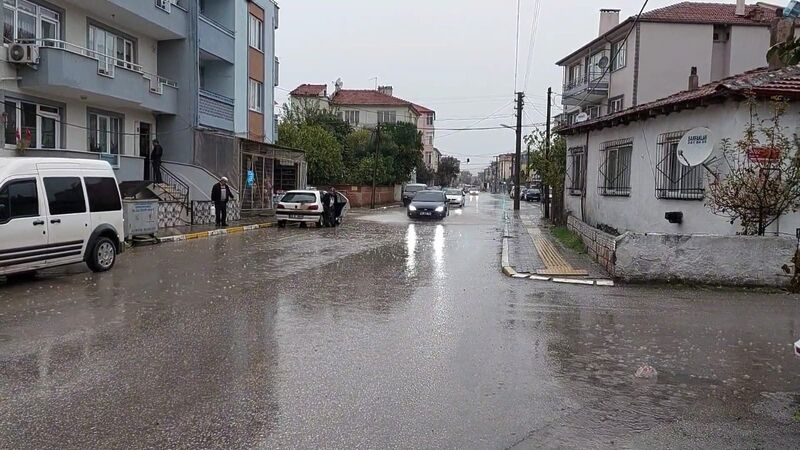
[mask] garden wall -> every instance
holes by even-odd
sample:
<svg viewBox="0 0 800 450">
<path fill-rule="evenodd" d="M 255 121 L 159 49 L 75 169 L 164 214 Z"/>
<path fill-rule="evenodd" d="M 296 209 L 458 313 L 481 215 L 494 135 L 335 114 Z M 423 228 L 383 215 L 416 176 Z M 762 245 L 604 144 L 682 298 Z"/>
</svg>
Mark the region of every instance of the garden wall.
<svg viewBox="0 0 800 450">
<path fill-rule="evenodd" d="M 367 186 L 339 185 L 341 186 L 335 186 L 337 190 L 341 192 L 348 198 L 351 207 L 370 207 L 372 196 L 372 186 Z M 376 206 L 380 206 L 392 204 L 399 200 L 395 200 L 395 186 L 378 186 L 376 189 Z"/>
</svg>

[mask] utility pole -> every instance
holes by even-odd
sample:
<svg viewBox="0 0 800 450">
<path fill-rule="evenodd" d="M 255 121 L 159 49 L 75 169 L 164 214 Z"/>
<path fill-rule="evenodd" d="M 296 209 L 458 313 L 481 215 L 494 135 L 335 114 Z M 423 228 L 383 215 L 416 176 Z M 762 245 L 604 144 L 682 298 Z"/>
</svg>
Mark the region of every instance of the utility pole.
<svg viewBox="0 0 800 450">
<path fill-rule="evenodd" d="M 371 201 L 371 209 L 375 209 L 376 205 L 376 186 L 378 162 L 379 153 L 380 133 L 381 125 L 379 122 L 376 127 L 375 152 L 374 150 L 373 171 L 372 190 Z"/>
<path fill-rule="evenodd" d="M 524 92 L 517 92 L 517 104 L 516 111 L 517 109 L 516 140 L 515 170 L 514 177 L 515 182 L 514 205 L 514 210 L 520 210 L 520 197 L 521 191 L 520 187 L 521 177 L 521 153 L 522 131 L 522 121 Z"/>
<path fill-rule="evenodd" d="M 549 166 L 549 160 L 551 140 L 551 106 L 552 88 L 548 88 L 547 94 L 546 123 L 545 157 L 545 161 Z M 550 195 L 549 197 L 550 190 L 549 183 L 543 183 L 543 188 L 544 216 L 545 220 L 550 218 Z"/>
<path fill-rule="evenodd" d="M 499 189 L 499 182 L 500 184 L 499 177 L 500 173 L 499 172 L 499 161 L 500 157 L 496 155 L 495 160 L 495 166 L 494 187 L 494 194 L 498 193 Z"/>
</svg>

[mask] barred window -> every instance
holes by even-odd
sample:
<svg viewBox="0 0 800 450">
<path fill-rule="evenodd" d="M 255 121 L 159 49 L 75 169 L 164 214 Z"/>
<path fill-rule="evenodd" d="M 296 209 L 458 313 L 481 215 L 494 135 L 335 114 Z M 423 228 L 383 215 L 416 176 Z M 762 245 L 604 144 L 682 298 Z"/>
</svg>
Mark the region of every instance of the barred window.
<svg viewBox="0 0 800 450">
<path fill-rule="evenodd" d="M 599 169 L 598 191 L 601 195 L 612 196 L 629 196 L 631 189 L 630 185 L 633 142 L 631 138 L 606 142 L 602 143 L 600 148 L 601 154 L 601 161 Z"/>
<path fill-rule="evenodd" d="M 568 188 L 571 195 L 582 195 L 584 191 L 585 187 L 586 157 L 585 146 L 571 147 L 568 152 L 568 163 L 569 167 L 567 168 Z"/>
<path fill-rule="evenodd" d="M 681 163 L 677 150 L 680 141 L 687 130 L 661 134 L 657 142 L 658 156 L 656 168 L 656 197 L 660 199 L 702 200 L 704 196 L 703 166 L 689 167 Z"/>
</svg>

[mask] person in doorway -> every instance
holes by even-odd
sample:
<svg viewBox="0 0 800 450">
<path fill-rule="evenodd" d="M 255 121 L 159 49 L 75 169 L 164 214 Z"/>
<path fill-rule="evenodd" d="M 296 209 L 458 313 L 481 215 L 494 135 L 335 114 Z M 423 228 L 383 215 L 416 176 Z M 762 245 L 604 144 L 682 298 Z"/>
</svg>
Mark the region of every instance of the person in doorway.
<svg viewBox="0 0 800 450">
<path fill-rule="evenodd" d="M 151 152 L 150 157 L 152 163 L 153 171 L 153 178 L 156 183 L 162 183 L 163 181 L 161 173 L 161 166 L 163 153 L 163 149 L 158 140 L 153 140 L 153 148 Z"/>
<path fill-rule="evenodd" d="M 222 177 L 212 188 L 211 199 L 214 203 L 215 209 L 215 222 L 216 226 L 228 226 L 227 221 L 227 205 L 228 201 L 234 198 L 233 194 L 228 184 L 228 180 L 226 177 Z"/>
</svg>

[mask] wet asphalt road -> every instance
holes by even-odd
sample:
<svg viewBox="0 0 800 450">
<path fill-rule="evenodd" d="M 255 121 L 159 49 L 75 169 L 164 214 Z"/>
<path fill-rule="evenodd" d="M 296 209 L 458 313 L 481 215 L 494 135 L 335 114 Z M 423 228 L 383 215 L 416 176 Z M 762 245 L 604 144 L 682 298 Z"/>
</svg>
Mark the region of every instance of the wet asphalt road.
<svg viewBox="0 0 800 450">
<path fill-rule="evenodd" d="M 800 387 L 800 361 L 791 355 L 791 343 L 800 336 L 800 299 L 791 295 L 711 289 L 640 287 L 605 288 L 543 284 L 506 278 L 499 271 L 503 198 L 484 195 L 442 222 L 410 223 L 401 209 L 354 214 L 335 237 L 332 230 L 270 229 L 238 235 L 135 249 L 125 254 L 111 273 L 96 275 L 81 266 L 54 269 L 29 282 L 0 283 L 0 448 L 732 448 L 800 448 L 800 425 L 792 420 Z M 656 379 L 640 380 L 632 375 L 643 362 L 659 370 Z"/>
</svg>

